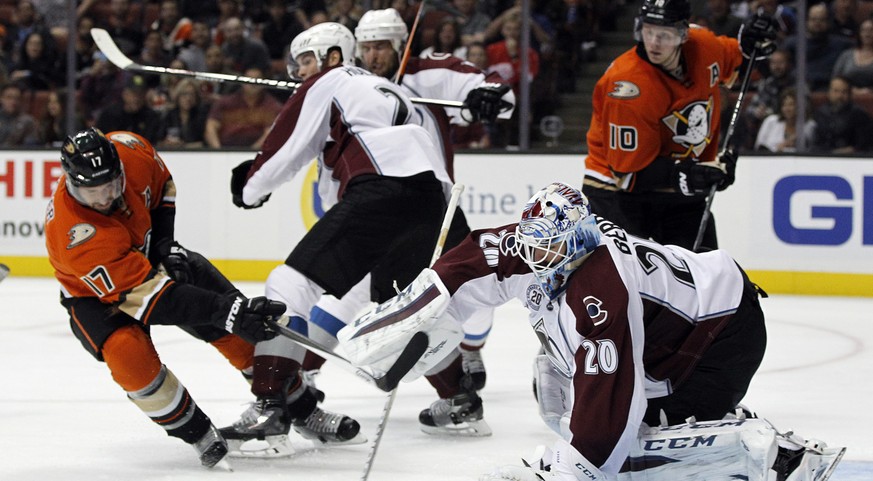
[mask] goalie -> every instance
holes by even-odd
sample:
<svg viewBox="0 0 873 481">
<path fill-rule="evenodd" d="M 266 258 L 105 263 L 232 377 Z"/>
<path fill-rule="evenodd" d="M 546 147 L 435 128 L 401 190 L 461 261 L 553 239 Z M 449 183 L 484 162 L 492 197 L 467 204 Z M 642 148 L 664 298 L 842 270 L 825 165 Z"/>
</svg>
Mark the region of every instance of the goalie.
<svg viewBox="0 0 873 481">
<path fill-rule="evenodd" d="M 542 418 L 561 437 L 549 454 L 540 453 L 542 462 L 501 468 L 483 479 L 493 480 L 670 480 L 681 479 L 826 480 L 843 450 L 827 450 L 792 436 L 780 434 L 763 419 L 749 419 L 738 406 L 762 360 L 766 343 L 764 317 L 757 298 L 763 293 L 723 250 L 699 254 L 632 236 L 616 225 L 591 213 L 584 194 L 557 182 L 538 192 L 525 207 L 519 223 L 476 232 L 423 273 L 402 296 L 409 298 L 394 310 L 390 301 L 339 332 L 342 345 L 354 363 L 379 366 L 393 348 L 382 337 L 398 340 L 397 331 L 427 331 L 433 346 L 441 335 L 475 309 L 500 305 L 514 298 L 521 300 L 530 312 L 529 322 L 542 344 L 544 354 L 536 360 L 536 390 Z M 425 354 L 419 364 L 438 362 L 435 357 Z M 678 443 L 676 439 L 699 439 L 699 443 Z M 407 380 L 427 368 L 416 366 Z M 656 451 L 653 447 L 666 445 L 678 449 Z"/>
</svg>

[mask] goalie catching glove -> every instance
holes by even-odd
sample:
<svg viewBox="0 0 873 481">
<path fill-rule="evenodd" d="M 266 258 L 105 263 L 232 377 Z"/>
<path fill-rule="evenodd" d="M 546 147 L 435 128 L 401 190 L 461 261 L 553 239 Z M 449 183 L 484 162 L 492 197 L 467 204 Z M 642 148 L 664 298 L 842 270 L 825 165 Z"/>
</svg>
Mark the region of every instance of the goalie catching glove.
<svg viewBox="0 0 873 481">
<path fill-rule="evenodd" d="M 253 159 L 242 162 L 232 170 L 231 184 L 230 185 L 233 203 L 238 207 L 245 209 L 252 209 L 260 207 L 269 200 L 270 196 L 269 194 L 261 198 L 254 204 L 246 204 L 243 200 L 243 190 L 245 186 L 249 172 L 254 162 Z"/>
<path fill-rule="evenodd" d="M 238 335 L 247 341 L 253 344 L 276 337 L 279 334 L 268 325 L 267 321 L 276 320 L 285 313 L 286 307 L 284 303 L 271 300 L 265 297 L 257 297 L 248 299 L 238 296 L 232 299 L 231 304 L 227 311 L 221 310 L 213 316 L 213 323 L 230 333 Z"/>
<path fill-rule="evenodd" d="M 507 94 L 510 90 L 510 86 L 505 84 L 495 83 L 484 83 L 469 92 L 464 102 L 465 108 L 462 112 L 463 119 L 471 123 L 477 121 L 494 122 L 502 111 L 512 108 L 512 103 L 503 100 L 503 96 Z"/>
</svg>

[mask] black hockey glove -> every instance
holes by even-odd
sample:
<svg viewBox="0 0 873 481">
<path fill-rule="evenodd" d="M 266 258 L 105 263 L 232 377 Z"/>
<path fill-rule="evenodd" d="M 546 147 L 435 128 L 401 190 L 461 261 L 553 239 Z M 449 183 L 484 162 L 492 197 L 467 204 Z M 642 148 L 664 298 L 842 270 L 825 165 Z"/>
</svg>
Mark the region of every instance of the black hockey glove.
<svg viewBox="0 0 873 481">
<path fill-rule="evenodd" d="M 168 244 L 168 247 L 164 247 L 165 252 L 161 252 L 162 256 L 160 263 L 162 264 L 168 276 L 178 283 L 189 283 L 193 281 L 193 275 L 188 262 L 188 254 L 186 250 L 175 241 Z"/>
<path fill-rule="evenodd" d="M 736 151 L 732 149 L 727 149 L 719 158 L 719 160 L 724 167 L 726 176 L 719 184 L 717 188 L 718 191 L 722 191 L 734 183 L 736 166 L 738 155 Z"/>
<path fill-rule="evenodd" d="M 254 163 L 253 159 L 242 162 L 232 170 L 231 185 L 230 185 L 233 203 L 238 207 L 245 209 L 252 209 L 260 207 L 269 200 L 270 196 L 269 194 L 263 197 L 254 204 L 250 205 L 243 202 L 243 189 L 246 183 L 248 173 Z"/>
<path fill-rule="evenodd" d="M 286 307 L 282 302 L 270 300 L 265 297 L 259 297 L 248 299 L 239 296 L 234 298 L 228 311 L 215 316 L 214 320 L 220 327 L 231 333 L 236 334 L 252 344 L 277 337 L 278 333 L 267 324 L 266 320 L 276 320 L 285 313 Z"/>
<path fill-rule="evenodd" d="M 779 27 L 774 18 L 767 14 L 761 13 L 757 13 L 749 17 L 741 27 L 738 34 L 738 38 L 743 55 L 747 58 L 751 58 L 754 51 L 756 60 L 762 60 L 770 56 L 777 48 L 776 40 Z"/>
<path fill-rule="evenodd" d="M 502 111 L 513 106 L 509 103 L 501 98 L 511 89 L 509 85 L 497 83 L 483 83 L 478 87 L 470 91 L 465 99 L 464 103 L 471 119 L 464 118 L 471 122 L 479 121 L 494 122 Z"/>
<path fill-rule="evenodd" d="M 674 188 L 686 196 L 708 193 L 712 185 L 721 184 L 728 177 L 724 166 L 717 162 L 712 162 L 702 163 L 691 161 L 677 161 L 674 165 L 671 177 L 671 182 Z"/>
</svg>

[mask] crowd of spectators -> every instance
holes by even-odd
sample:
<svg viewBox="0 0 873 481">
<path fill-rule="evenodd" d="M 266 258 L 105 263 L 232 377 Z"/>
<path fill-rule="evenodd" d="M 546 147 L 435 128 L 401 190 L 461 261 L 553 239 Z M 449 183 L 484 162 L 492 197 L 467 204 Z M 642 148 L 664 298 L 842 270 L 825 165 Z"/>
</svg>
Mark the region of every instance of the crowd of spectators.
<svg viewBox="0 0 873 481">
<path fill-rule="evenodd" d="M 155 143 L 174 148 L 237 146 L 256 148 L 288 92 L 266 90 L 260 87 L 210 83 L 170 76 L 140 76 L 115 68 L 96 47 L 89 33 L 92 27 L 106 28 L 124 53 L 141 64 L 229 74 L 254 73 L 276 79 L 286 79 L 287 47 L 293 37 L 318 22 L 336 21 L 354 30 L 365 8 L 396 8 L 411 28 L 419 8 L 419 0 L 218 0 L 212 3 L 189 0 L 79 0 L 75 32 L 67 32 L 64 2 L 32 0 L 0 0 L 0 87 L 4 88 L 0 112 L 0 147 L 58 145 L 64 136 L 66 99 L 72 95 L 76 103 L 76 129 L 86 126 L 139 131 Z M 806 92 L 808 120 L 801 134 L 811 150 L 825 153 L 873 150 L 872 136 L 833 131 L 850 127 L 870 131 L 873 108 L 873 0 L 835 0 L 808 6 L 805 29 L 798 29 L 795 4 L 778 0 L 709 0 L 693 3 L 693 21 L 721 34 L 735 36 L 748 13 L 762 9 L 777 18 L 780 28 L 780 50 L 760 66 L 742 119 L 743 149 L 792 152 L 797 108 L 783 93 L 796 87 L 794 54 L 800 32 L 806 33 Z M 602 31 L 614 30 L 618 9 L 637 9 L 633 2 L 601 0 L 551 0 L 531 1 L 529 51 L 521 52 L 521 0 L 429 0 L 411 49 L 419 56 L 451 54 L 465 59 L 486 71 L 496 72 L 518 92 L 523 77 L 531 83 L 532 123 L 555 112 L 562 93 L 573 92 L 583 64 L 596 58 Z M 518 114 L 512 120 L 493 126 L 474 125 L 456 130 L 454 141 L 458 148 L 500 147 L 518 145 Z M 66 48 L 71 41 L 75 47 L 75 92 L 66 92 Z M 527 58 L 528 72 L 522 72 L 523 57 Z"/>
<path fill-rule="evenodd" d="M 335 20 L 353 31 L 366 8 L 396 8 L 411 28 L 420 3 L 416 0 L 219 0 L 213 3 L 188 0 L 86 0 L 78 2 L 76 30 L 68 33 L 64 13 L 66 3 L 35 0 L 0 0 L 0 86 L 11 86 L 2 116 L 17 119 L 4 125 L 0 146 L 29 146 L 56 145 L 63 139 L 66 78 L 66 47 L 71 41 L 75 47 L 75 78 L 76 128 L 93 125 L 106 130 L 135 129 L 154 143 L 176 148 L 235 146 L 256 148 L 288 92 L 229 84 L 212 84 L 167 76 L 137 75 L 114 67 L 96 47 L 89 33 L 94 26 L 106 29 L 123 52 L 139 64 L 232 74 L 252 73 L 276 79 L 286 79 L 287 48 L 293 37 L 316 23 Z M 551 0 L 532 2 L 530 48 L 526 54 L 530 71 L 522 74 L 520 44 L 521 2 L 512 0 L 428 0 L 412 48 L 414 56 L 452 54 L 473 62 L 484 70 L 497 72 L 517 90 L 524 74 L 532 84 L 533 123 L 554 111 L 559 93 L 573 90 L 578 68 L 596 43 L 598 31 L 615 27 L 610 18 L 618 4 L 607 0 Z M 475 125 L 457 130 L 457 146 L 471 148 L 517 144 L 517 119 L 500 126 Z M 5 132 L 17 129 L 28 134 L 22 138 Z M 19 128 L 32 122 L 37 128 Z"/>
</svg>

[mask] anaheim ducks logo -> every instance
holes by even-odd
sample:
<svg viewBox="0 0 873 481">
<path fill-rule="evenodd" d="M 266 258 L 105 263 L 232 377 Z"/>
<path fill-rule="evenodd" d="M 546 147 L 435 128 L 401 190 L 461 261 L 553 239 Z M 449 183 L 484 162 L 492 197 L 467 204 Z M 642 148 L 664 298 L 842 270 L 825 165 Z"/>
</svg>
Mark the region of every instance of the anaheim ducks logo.
<svg viewBox="0 0 873 481">
<path fill-rule="evenodd" d="M 133 135 L 125 133 L 115 133 L 111 135 L 111 141 L 124 145 L 129 148 L 134 150 L 138 147 L 145 148 L 145 144 Z"/>
<path fill-rule="evenodd" d="M 71 249 L 76 246 L 81 244 L 92 238 L 96 234 L 96 229 L 93 225 L 85 223 L 80 223 L 72 227 L 68 233 L 70 241 L 66 249 Z"/>
<path fill-rule="evenodd" d="M 685 148 L 685 152 L 675 152 L 671 154 L 673 158 L 699 157 L 711 141 L 713 98 L 711 95 L 707 101 L 697 101 L 689 104 L 683 108 L 661 119 L 674 134 L 673 141 Z"/>
<path fill-rule="evenodd" d="M 628 81 L 616 81 L 614 84 L 614 90 L 606 95 L 614 98 L 627 99 L 632 99 L 640 96 L 640 88 L 635 84 Z"/>
</svg>

